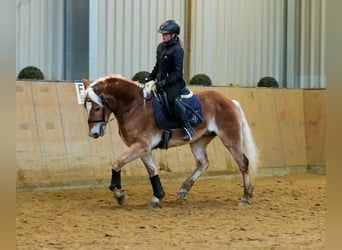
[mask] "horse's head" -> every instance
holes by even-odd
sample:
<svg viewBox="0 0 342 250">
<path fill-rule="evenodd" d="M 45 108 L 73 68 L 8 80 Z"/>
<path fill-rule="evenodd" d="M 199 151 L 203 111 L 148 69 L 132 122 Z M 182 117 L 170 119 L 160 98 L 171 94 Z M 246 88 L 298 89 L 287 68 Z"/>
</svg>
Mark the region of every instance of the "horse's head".
<svg viewBox="0 0 342 250">
<path fill-rule="evenodd" d="M 132 120 L 129 114 L 130 111 L 135 110 L 145 102 L 146 97 L 151 91 L 151 86 L 148 90 L 143 89 L 144 85 L 127 79 L 119 75 L 114 74 L 104 77 L 102 77 L 89 84 L 88 80 L 84 79 L 83 83 L 85 91 L 84 106 L 88 113 L 88 118 L 89 136 L 95 138 L 102 136 L 104 136 L 107 123 L 108 123 L 111 113 L 113 113 L 117 119 L 122 121 L 124 118 Z"/>
<path fill-rule="evenodd" d="M 88 115 L 88 120 L 89 136 L 93 138 L 97 138 L 101 136 L 104 136 L 107 123 L 112 112 L 108 99 L 106 99 L 104 92 L 105 87 L 106 87 L 105 83 L 95 82 L 89 85 L 88 80 L 84 79 L 83 84 L 85 89 L 85 93 L 84 106 L 86 108 Z"/>
</svg>

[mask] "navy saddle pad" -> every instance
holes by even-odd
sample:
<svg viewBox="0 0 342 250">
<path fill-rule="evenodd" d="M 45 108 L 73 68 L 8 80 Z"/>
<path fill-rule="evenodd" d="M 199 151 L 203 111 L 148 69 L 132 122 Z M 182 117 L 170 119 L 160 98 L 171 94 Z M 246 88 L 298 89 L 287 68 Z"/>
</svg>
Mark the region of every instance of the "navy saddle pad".
<svg viewBox="0 0 342 250">
<path fill-rule="evenodd" d="M 165 105 L 164 102 L 159 101 L 159 100 L 156 96 L 152 94 L 152 103 L 154 108 L 154 112 L 155 120 L 158 126 L 165 129 L 172 129 L 181 128 L 179 121 L 169 114 Z M 203 116 L 202 111 L 201 104 L 198 97 L 194 93 L 191 97 L 181 98 L 181 99 L 186 110 L 186 114 L 190 123 L 192 127 L 194 127 L 203 121 Z"/>
</svg>

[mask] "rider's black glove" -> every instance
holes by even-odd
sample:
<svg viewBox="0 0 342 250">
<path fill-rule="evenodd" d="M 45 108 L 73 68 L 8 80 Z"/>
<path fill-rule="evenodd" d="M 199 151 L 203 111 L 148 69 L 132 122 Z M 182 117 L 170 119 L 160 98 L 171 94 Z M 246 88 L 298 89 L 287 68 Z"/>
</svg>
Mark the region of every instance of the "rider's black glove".
<svg viewBox="0 0 342 250">
<path fill-rule="evenodd" d="M 162 81 L 157 81 L 155 84 L 157 88 L 158 89 L 162 89 L 166 84 L 166 80 L 160 80 Z"/>
</svg>

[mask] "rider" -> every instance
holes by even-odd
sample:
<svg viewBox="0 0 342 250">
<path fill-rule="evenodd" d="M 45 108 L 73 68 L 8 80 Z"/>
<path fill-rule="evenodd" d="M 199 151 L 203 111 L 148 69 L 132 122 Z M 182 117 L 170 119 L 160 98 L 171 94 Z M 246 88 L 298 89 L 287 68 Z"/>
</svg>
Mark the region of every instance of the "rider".
<svg viewBox="0 0 342 250">
<path fill-rule="evenodd" d="M 179 24 L 174 20 L 167 20 L 160 25 L 158 32 L 162 34 L 163 41 L 158 45 L 156 53 L 156 62 L 154 67 L 146 81 L 155 80 L 156 90 L 163 90 L 166 92 L 169 106 L 174 112 L 184 130 L 183 140 L 187 141 L 191 140 L 194 131 L 186 115 L 184 106 L 182 104 L 180 95 L 189 93 L 183 78 L 183 64 L 184 52 L 180 38 L 179 39 L 180 28 Z"/>
</svg>

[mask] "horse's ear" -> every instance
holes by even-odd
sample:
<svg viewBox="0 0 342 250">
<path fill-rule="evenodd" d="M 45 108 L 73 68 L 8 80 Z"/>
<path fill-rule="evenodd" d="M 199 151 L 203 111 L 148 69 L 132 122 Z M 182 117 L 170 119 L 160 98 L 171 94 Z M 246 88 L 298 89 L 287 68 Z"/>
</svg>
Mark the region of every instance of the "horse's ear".
<svg viewBox="0 0 342 250">
<path fill-rule="evenodd" d="M 82 81 L 84 86 L 84 89 L 87 89 L 89 85 L 89 81 L 87 79 L 83 79 Z"/>
</svg>

